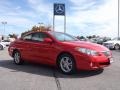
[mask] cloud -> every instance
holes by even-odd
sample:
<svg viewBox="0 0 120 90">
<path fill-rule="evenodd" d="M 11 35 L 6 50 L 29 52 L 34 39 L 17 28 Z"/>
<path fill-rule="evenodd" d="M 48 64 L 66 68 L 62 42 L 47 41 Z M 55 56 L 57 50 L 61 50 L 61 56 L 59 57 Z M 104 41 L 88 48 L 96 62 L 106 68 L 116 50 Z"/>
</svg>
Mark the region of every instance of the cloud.
<svg viewBox="0 0 120 90">
<path fill-rule="evenodd" d="M 95 34 L 105 36 L 109 36 L 116 37 L 117 35 L 117 24 L 118 16 L 117 18 L 118 13 L 117 11 L 118 7 L 117 4 L 117 0 L 70 0 L 64 1 L 62 0 L 58 2 L 64 2 L 65 2 L 66 6 L 66 19 L 67 23 L 66 27 L 67 29 L 67 33 L 69 33 L 75 35 L 91 35 Z M 27 1 L 21 0 L 12 0 L 14 1 L 6 0 L 1 0 L 0 3 L 0 21 L 7 21 L 8 23 L 6 27 L 7 28 L 8 28 L 10 32 L 15 32 L 20 33 L 29 29 L 34 25 L 38 24 L 40 22 L 44 23 L 46 25 L 50 24 L 51 26 L 53 22 L 53 4 L 56 1 L 43 0 L 25 0 Z M 55 26 L 56 31 L 64 31 L 64 17 L 62 16 L 56 16 L 55 19 L 56 28 Z M 1 29 L 2 31 L 2 27 L 0 27 L 0 31 Z M 57 3 L 58 1 L 56 0 Z M 17 28 L 17 32 L 16 30 Z"/>
<path fill-rule="evenodd" d="M 7 32 L 11 33 L 9 32 L 13 33 L 13 32 L 17 33 L 21 33 L 21 32 L 26 30 L 32 26 L 35 25 L 36 21 L 33 19 L 36 18 L 36 13 L 35 15 L 34 11 L 30 10 L 25 10 L 22 8 L 24 7 L 19 4 L 16 4 L 16 6 L 14 1 L 12 2 L 11 2 L 8 0 L 1 0 L 0 3 L 0 14 L 1 12 L 0 17 L 0 22 L 5 21 L 7 21 L 6 29 L 9 29 L 9 31 Z M 3 28 L 1 23 L 0 32 L 1 33 L 3 34 Z"/>
<path fill-rule="evenodd" d="M 81 6 L 75 6 L 79 3 L 83 3 L 87 0 L 81 0 L 77 1 L 71 0 L 73 3 L 74 1 L 75 7 L 74 6 L 70 9 L 78 8 L 71 14 L 73 15 L 68 15 L 67 20 L 67 22 L 69 26 L 71 25 L 75 27 L 80 30 L 77 30 L 80 34 L 86 35 L 90 34 L 93 35 L 91 34 L 96 34 L 104 36 L 110 36 L 114 37 L 117 36 L 117 21 L 118 17 L 117 16 L 118 12 L 117 11 L 118 7 L 117 4 L 117 0 L 110 0 L 103 3 L 97 4 L 96 3 L 96 7 L 94 9 L 88 8 L 88 10 L 81 10 Z M 87 3 L 85 3 L 85 6 L 87 7 L 90 5 Z M 94 1 L 95 4 L 95 1 L 98 2 L 98 0 L 92 0 L 90 1 Z M 84 30 L 84 32 L 82 31 L 81 30 Z M 98 8 L 97 6 L 98 4 Z M 108 33 L 109 31 L 109 35 Z"/>
<path fill-rule="evenodd" d="M 28 2 L 31 8 L 32 8 L 41 15 L 45 14 L 48 15 L 52 15 L 52 12 L 51 12 L 53 8 L 52 9 L 52 4 L 47 3 L 47 5 L 45 1 L 44 3 L 44 0 L 28 0 Z M 50 7 L 51 7 L 51 8 L 50 9 Z"/>
<path fill-rule="evenodd" d="M 70 2 L 72 2 L 74 6 L 72 9 L 75 10 L 80 10 L 84 11 L 93 9 L 97 9 L 100 5 L 104 4 L 105 0 L 70 0 Z"/>
</svg>

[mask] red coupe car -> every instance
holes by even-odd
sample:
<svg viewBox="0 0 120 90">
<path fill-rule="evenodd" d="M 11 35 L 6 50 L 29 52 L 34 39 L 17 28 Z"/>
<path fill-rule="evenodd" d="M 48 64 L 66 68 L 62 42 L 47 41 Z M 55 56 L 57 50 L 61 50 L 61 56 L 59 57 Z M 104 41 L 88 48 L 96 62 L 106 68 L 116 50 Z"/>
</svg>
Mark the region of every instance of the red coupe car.
<svg viewBox="0 0 120 90">
<path fill-rule="evenodd" d="M 105 47 L 104 46 L 93 43 L 82 41 L 80 41 L 74 37 L 65 33 L 50 31 L 37 31 L 33 32 L 30 32 L 26 34 L 19 39 L 11 43 L 8 49 L 10 56 L 12 56 L 14 59 L 15 64 L 19 64 L 17 65 L 23 64 L 24 61 L 28 61 L 38 63 L 46 64 L 55 66 L 59 68 L 63 73 L 68 74 L 75 72 L 75 70 L 93 70 L 102 69 L 105 67 L 110 65 L 112 61 L 111 56 L 111 51 Z"/>
</svg>

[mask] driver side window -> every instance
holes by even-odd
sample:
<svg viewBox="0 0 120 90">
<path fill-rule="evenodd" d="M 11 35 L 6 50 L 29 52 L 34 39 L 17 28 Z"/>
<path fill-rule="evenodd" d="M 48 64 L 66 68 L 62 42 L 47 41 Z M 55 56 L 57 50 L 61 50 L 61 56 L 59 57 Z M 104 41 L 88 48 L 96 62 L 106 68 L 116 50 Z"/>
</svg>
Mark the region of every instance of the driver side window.
<svg viewBox="0 0 120 90">
<path fill-rule="evenodd" d="M 25 36 L 24 35 L 23 40 L 25 40 L 30 41 L 32 37 L 32 34 L 30 34 Z"/>
<path fill-rule="evenodd" d="M 42 32 L 38 32 L 40 33 L 34 33 L 32 36 L 32 41 L 37 41 L 41 42 L 45 39 L 44 38 L 50 37 L 48 35 Z"/>
</svg>

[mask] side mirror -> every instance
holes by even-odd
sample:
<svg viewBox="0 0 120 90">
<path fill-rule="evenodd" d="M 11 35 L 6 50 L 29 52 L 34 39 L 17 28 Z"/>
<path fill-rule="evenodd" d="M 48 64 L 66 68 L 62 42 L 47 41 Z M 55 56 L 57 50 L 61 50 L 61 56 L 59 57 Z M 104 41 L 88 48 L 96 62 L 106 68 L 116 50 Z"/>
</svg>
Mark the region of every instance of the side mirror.
<svg viewBox="0 0 120 90">
<path fill-rule="evenodd" d="M 46 43 L 52 43 L 53 41 L 53 40 L 49 38 L 45 38 L 44 41 Z"/>
</svg>

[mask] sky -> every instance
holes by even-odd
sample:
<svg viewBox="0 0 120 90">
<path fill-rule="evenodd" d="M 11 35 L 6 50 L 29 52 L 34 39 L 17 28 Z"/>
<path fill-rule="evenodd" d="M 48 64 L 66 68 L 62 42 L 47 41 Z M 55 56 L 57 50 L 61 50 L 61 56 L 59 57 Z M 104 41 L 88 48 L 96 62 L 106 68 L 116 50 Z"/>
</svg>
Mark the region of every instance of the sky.
<svg viewBox="0 0 120 90">
<path fill-rule="evenodd" d="M 37 25 L 39 24 L 37 23 L 42 23 L 47 26 L 50 25 L 52 26 L 53 22 L 53 4 L 56 3 L 65 3 L 66 11 L 66 33 L 68 33 L 75 36 L 82 36 L 97 35 L 111 37 L 117 37 L 118 29 L 118 0 L 0 0 L 0 30 L 0 34 L 6 34 L 6 35 L 15 33 L 16 34 L 20 35 L 21 33 L 26 31 L 32 28 L 32 26 Z M 55 16 L 55 31 L 58 31 L 63 32 L 64 30 L 64 16 Z M 1 22 L 3 22 L 4 21 L 8 23 L 5 26 L 5 32 L 4 30 L 4 26 Z"/>
</svg>

